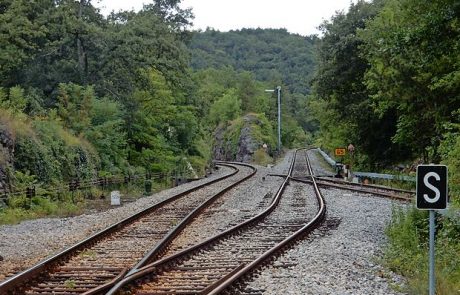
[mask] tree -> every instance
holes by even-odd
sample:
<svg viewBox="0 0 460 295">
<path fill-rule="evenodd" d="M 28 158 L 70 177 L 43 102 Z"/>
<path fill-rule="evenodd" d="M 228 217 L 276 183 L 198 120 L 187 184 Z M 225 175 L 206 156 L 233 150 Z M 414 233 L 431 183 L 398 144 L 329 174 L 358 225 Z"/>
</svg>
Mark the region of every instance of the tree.
<svg viewBox="0 0 460 295">
<path fill-rule="evenodd" d="M 366 73 L 366 85 L 373 95 L 373 103 L 381 115 L 396 109 L 398 120 L 396 133 L 392 140 L 399 143 L 408 143 L 416 154 L 422 155 L 427 159 L 431 150 L 431 160 L 438 161 L 436 149 L 442 138 L 445 123 L 451 120 L 452 112 L 458 110 L 460 106 L 460 61 L 458 51 L 460 44 L 460 28 L 458 20 L 460 4 L 454 0 L 419 1 L 411 0 L 396 1 L 388 0 L 383 9 L 361 34 L 365 44 L 366 57 L 370 65 Z"/>
<path fill-rule="evenodd" d="M 245 29 L 227 32 L 221 32 L 211 29 L 194 35 L 189 46 L 192 54 L 191 66 L 195 69 L 218 68 L 230 66 L 239 71 L 247 71 L 252 73 L 255 79 L 265 82 L 281 84 L 291 87 L 291 91 L 306 94 L 310 92 L 309 85 L 314 69 L 315 63 L 313 51 L 317 38 L 313 36 L 305 37 L 289 33 L 284 29 Z"/>
<path fill-rule="evenodd" d="M 363 1 L 351 5 L 348 13 L 339 13 L 332 18 L 331 22 L 325 22 L 322 26 L 325 35 L 318 44 L 318 54 L 319 58 L 317 72 L 314 79 L 314 98 L 321 102 L 315 106 L 321 107 L 323 114 L 316 113 L 321 124 L 322 134 L 327 140 L 328 144 L 343 145 L 352 142 L 356 145 L 360 153 L 365 157 L 363 161 L 371 163 L 375 168 L 382 164 L 388 164 L 405 158 L 407 154 L 400 151 L 404 149 L 403 143 L 394 144 L 391 140 L 395 133 L 396 117 L 394 113 L 390 112 L 380 117 L 374 112 L 373 104 L 365 84 L 362 83 L 366 71 L 368 67 L 368 62 L 362 55 L 362 49 L 363 41 L 357 33 L 366 27 L 366 20 L 371 20 L 381 8 L 381 2 L 368 3 Z"/>
<path fill-rule="evenodd" d="M 210 122 L 215 126 L 222 122 L 226 122 L 234 119 L 241 115 L 241 101 L 238 97 L 235 89 L 229 89 L 225 94 L 213 103 L 210 110 L 209 117 Z"/>
<path fill-rule="evenodd" d="M 90 113 L 91 121 L 91 125 L 88 130 L 84 130 L 84 135 L 94 146 L 100 155 L 101 163 L 101 171 L 117 174 L 127 169 L 128 165 L 127 158 L 126 133 L 123 131 L 124 127 L 123 115 L 120 104 L 107 98 L 101 99 L 93 99 Z"/>
<path fill-rule="evenodd" d="M 0 3 L 0 86 L 9 87 L 16 85 L 20 76 L 20 71 L 24 65 L 34 58 L 39 51 L 44 42 L 45 37 L 48 33 L 43 16 L 45 12 L 52 7 L 52 1 L 45 1 L 3 0 Z"/>
<path fill-rule="evenodd" d="M 58 115 L 62 120 L 64 127 L 73 130 L 77 135 L 88 129 L 91 123 L 91 112 L 92 102 L 95 98 L 94 89 L 90 86 L 84 87 L 72 83 L 66 84 L 59 84 L 58 103 Z"/>
</svg>

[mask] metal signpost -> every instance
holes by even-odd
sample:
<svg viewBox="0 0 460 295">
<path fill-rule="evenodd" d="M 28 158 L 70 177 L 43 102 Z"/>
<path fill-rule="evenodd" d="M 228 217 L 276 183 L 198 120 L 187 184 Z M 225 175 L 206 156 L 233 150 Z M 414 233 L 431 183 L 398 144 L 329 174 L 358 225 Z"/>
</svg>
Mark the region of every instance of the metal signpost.
<svg viewBox="0 0 460 295">
<path fill-rule="evenodd" d="M 277 98 L 278 116 L 278 124 L 277 128 L 278 134 L 278 152 L 280 155 L 281 151 L 281 100 L 281 86 L 277 86 L 276 89 L 271 89 L 266 89 L 265 92 L 275 92 L 275 90 L 277 91 Z"/>
<path fill-rule="evenodd" d="M 447 166 L 443 165 L 420 165 L 417 167 L 416 198 L 417 208 L 423 210 L 429 210 L 429 295 L 435 295 L 435 276 L 434 272 L 435 254 L 434 246 L 435 238 L 435 210 L 446 209 L 448 200 L 448 174 Z"/>
</svg>

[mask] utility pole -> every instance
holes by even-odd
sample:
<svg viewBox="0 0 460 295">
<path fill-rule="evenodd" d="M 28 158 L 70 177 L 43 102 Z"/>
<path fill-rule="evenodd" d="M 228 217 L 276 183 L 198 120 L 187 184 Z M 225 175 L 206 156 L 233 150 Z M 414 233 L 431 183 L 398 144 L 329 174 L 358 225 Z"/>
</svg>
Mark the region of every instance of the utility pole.
<svg viewBox="0 0 460 295">
<path fill-rule="evenodd" d="M 277 99 L 278 109 L 278 154 L 281 154 L 281 101 L 280 103 L 281 95 L 281 86 L 277 86 L 277 93 L 278 101 Z"/>
<path fill-rule="evenodd" d="M 276 88 L 277 94 L 277 98 L 278 116 L 278 145 L 277 150 L 278 148 L 278 154 L 282 153 L 281 152 L 281 100 L 281 86 L 277 86 Z M 275 89 L 266 89 L 265 92 L 275 92 Z"/>
</svg>

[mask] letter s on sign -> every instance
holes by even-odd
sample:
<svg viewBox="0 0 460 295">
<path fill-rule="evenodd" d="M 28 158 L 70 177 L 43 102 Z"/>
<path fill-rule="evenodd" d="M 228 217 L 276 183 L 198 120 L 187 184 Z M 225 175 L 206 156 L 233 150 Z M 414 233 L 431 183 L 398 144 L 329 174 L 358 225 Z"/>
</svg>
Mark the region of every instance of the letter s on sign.
<svg viewBox="0 0 460 295">
<path fill-rule="evenodd" d="M 430 203 L 434 203 L 438 201 L 440 198 L 440 193 L 439 189 L 428 182 L 428 179 L 431 177 L 436 177 L 434 178 L 438 181 L 440 181 L 440 177 L 437 173 L 433 172 L 428 172 L 424 177 L 423 181 L 425 186 L 435 192 L 435 196 L 434 198 L 430 198 L 427 194 L 423 194 L 423 196 L 426 202 Z"/>
</svg>

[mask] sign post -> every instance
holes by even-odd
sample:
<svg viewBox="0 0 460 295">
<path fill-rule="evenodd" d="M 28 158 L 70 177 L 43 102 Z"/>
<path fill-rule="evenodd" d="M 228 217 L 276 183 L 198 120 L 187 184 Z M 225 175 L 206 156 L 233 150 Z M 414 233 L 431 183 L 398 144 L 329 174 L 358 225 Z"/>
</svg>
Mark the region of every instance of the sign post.
<svg viewBox="0 0 460 295">
<path fill-rule="evenodd" d="M 435 295 L 435 275 L 434 271 L 435 265 L 435 210 L 446 209 L 447 207 L 448 195 L 447 166 L 443 165 L 419 165 L 417 168 L 416 196 L 417 208 L 421 210 L 429 210 L 429 289 L 429 295 Z"/>
</svg>

